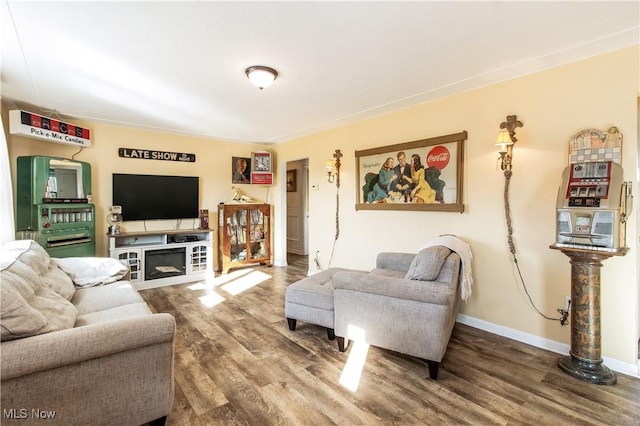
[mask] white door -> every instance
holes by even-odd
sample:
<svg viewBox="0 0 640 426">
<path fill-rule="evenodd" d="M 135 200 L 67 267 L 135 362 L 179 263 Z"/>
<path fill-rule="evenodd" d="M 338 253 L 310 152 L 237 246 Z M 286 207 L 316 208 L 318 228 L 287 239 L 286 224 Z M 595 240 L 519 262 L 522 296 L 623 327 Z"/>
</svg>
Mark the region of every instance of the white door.
<svg viewBox="0 0 640 426">
<path fill-rule="evenodd" d="M 287 252 L 302 255 L 308 255 L 308 199 L 307 195 L 308 179 L 308 160 L 304 159 L 287 163 Z"/>
</svg>

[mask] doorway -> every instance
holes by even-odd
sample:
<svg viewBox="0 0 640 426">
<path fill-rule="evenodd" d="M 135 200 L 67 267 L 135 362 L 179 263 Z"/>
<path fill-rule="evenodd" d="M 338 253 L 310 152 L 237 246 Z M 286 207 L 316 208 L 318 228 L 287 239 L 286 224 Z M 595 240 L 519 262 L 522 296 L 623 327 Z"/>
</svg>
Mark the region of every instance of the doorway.
<svg viewBox="0 0 640 426">
<path fill-rule="evenodd" d="M 308 239 L 309 206 L 308 195 L 308 180 L 309 182 L 308 158 L 299 160 L 287 162 L 286 171 L 286 183 L 287 187 L 286 200 L 287 209 L 286 218 L 286 246 L 287 255 L 291 253 L 296 255 L 307 256 L 309 248 Z"/>
</svg>

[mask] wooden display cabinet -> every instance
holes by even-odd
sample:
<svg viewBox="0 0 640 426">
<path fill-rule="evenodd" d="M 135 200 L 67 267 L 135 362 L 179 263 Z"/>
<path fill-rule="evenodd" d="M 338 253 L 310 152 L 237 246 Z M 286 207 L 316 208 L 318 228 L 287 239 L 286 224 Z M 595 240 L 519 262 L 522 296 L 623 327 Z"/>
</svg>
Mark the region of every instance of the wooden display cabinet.
<svg viewBox="0 0 640 426">
<path fill-rule="evenodd" d="M 271 265 L 270 224 L 271 206 L 267 204 L 225 204 L 221 203 L 218 207 L 219 234 L 218 243 L 218 270 L 226 274 L 230 269 L 252 264 Z"/>
</svg>

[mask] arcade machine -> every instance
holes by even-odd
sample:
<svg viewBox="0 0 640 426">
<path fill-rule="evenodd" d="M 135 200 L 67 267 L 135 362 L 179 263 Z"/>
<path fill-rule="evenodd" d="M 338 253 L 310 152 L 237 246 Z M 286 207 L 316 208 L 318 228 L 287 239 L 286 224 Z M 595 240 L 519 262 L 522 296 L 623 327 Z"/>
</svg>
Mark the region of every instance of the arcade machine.
<svg viewBox="0 0 640 426">
<path fill-rule="evenodd" d="M 632 208 L 632 183 L 623 181 L 623 170 L 619 163 L 621 159 L 622 135 L 613 126 L 606 133 L 591 129 L 580 132 L 572 138 L 570 146 L 570 164 L 564 171 L 557 197 L 556 241 L 550 248 L 559 250 L 571 259 L 571 346 L 570 355 L 559 358 L 558 365 L 561 370 L 575 378 L 595 384 L 612 385 L 617 381 L 615 373 L 605 366 L 601 355 L 600 326 L 600 270 L 603 260 L 613 256 L 624 256 L 629 249 L 626 245 L 626 223 Z"/>
<path fill-rule="evenodd" d="M 566 168 L 563 174 L 563 182 L 559 191 L 556 205 L 557 209 L 556 247 L 571 247 L 597 251 L 616 252 L 625 247 L 626 229 L 624 225 L 631 207 L 630 203 L 632 190 L 631 183 L 623 182 L 623 171 L 620 165 L 611 161 L 595 162 L 576 163 Z"/>
<path fill-rule="evenodd" d="M 17 206 L 16 219 L 17 239 L 34 239 L 53 257 L 95 256 L 95 208 L 91 202 L 91 167 L 89 163 L 61 158 L 42 156 L 23 156 L 17 158 Z"/>
</svg>

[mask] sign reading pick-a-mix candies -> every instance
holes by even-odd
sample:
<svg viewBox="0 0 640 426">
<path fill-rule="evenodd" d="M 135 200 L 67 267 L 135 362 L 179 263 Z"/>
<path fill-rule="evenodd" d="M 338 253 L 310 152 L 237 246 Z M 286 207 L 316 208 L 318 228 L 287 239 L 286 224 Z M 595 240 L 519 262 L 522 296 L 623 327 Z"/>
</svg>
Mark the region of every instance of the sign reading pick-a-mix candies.
<svg viewBox="0 0 640 426">
<path fill-rule="evenodd" d="M 86 147 L 91 146 L 90 130 L 79 126 L 29 112 L 20 110 L 13 110 L 9 112 L 10 129 L 10 133 L 57 143 L 76 145 Z"/>
</svg>

